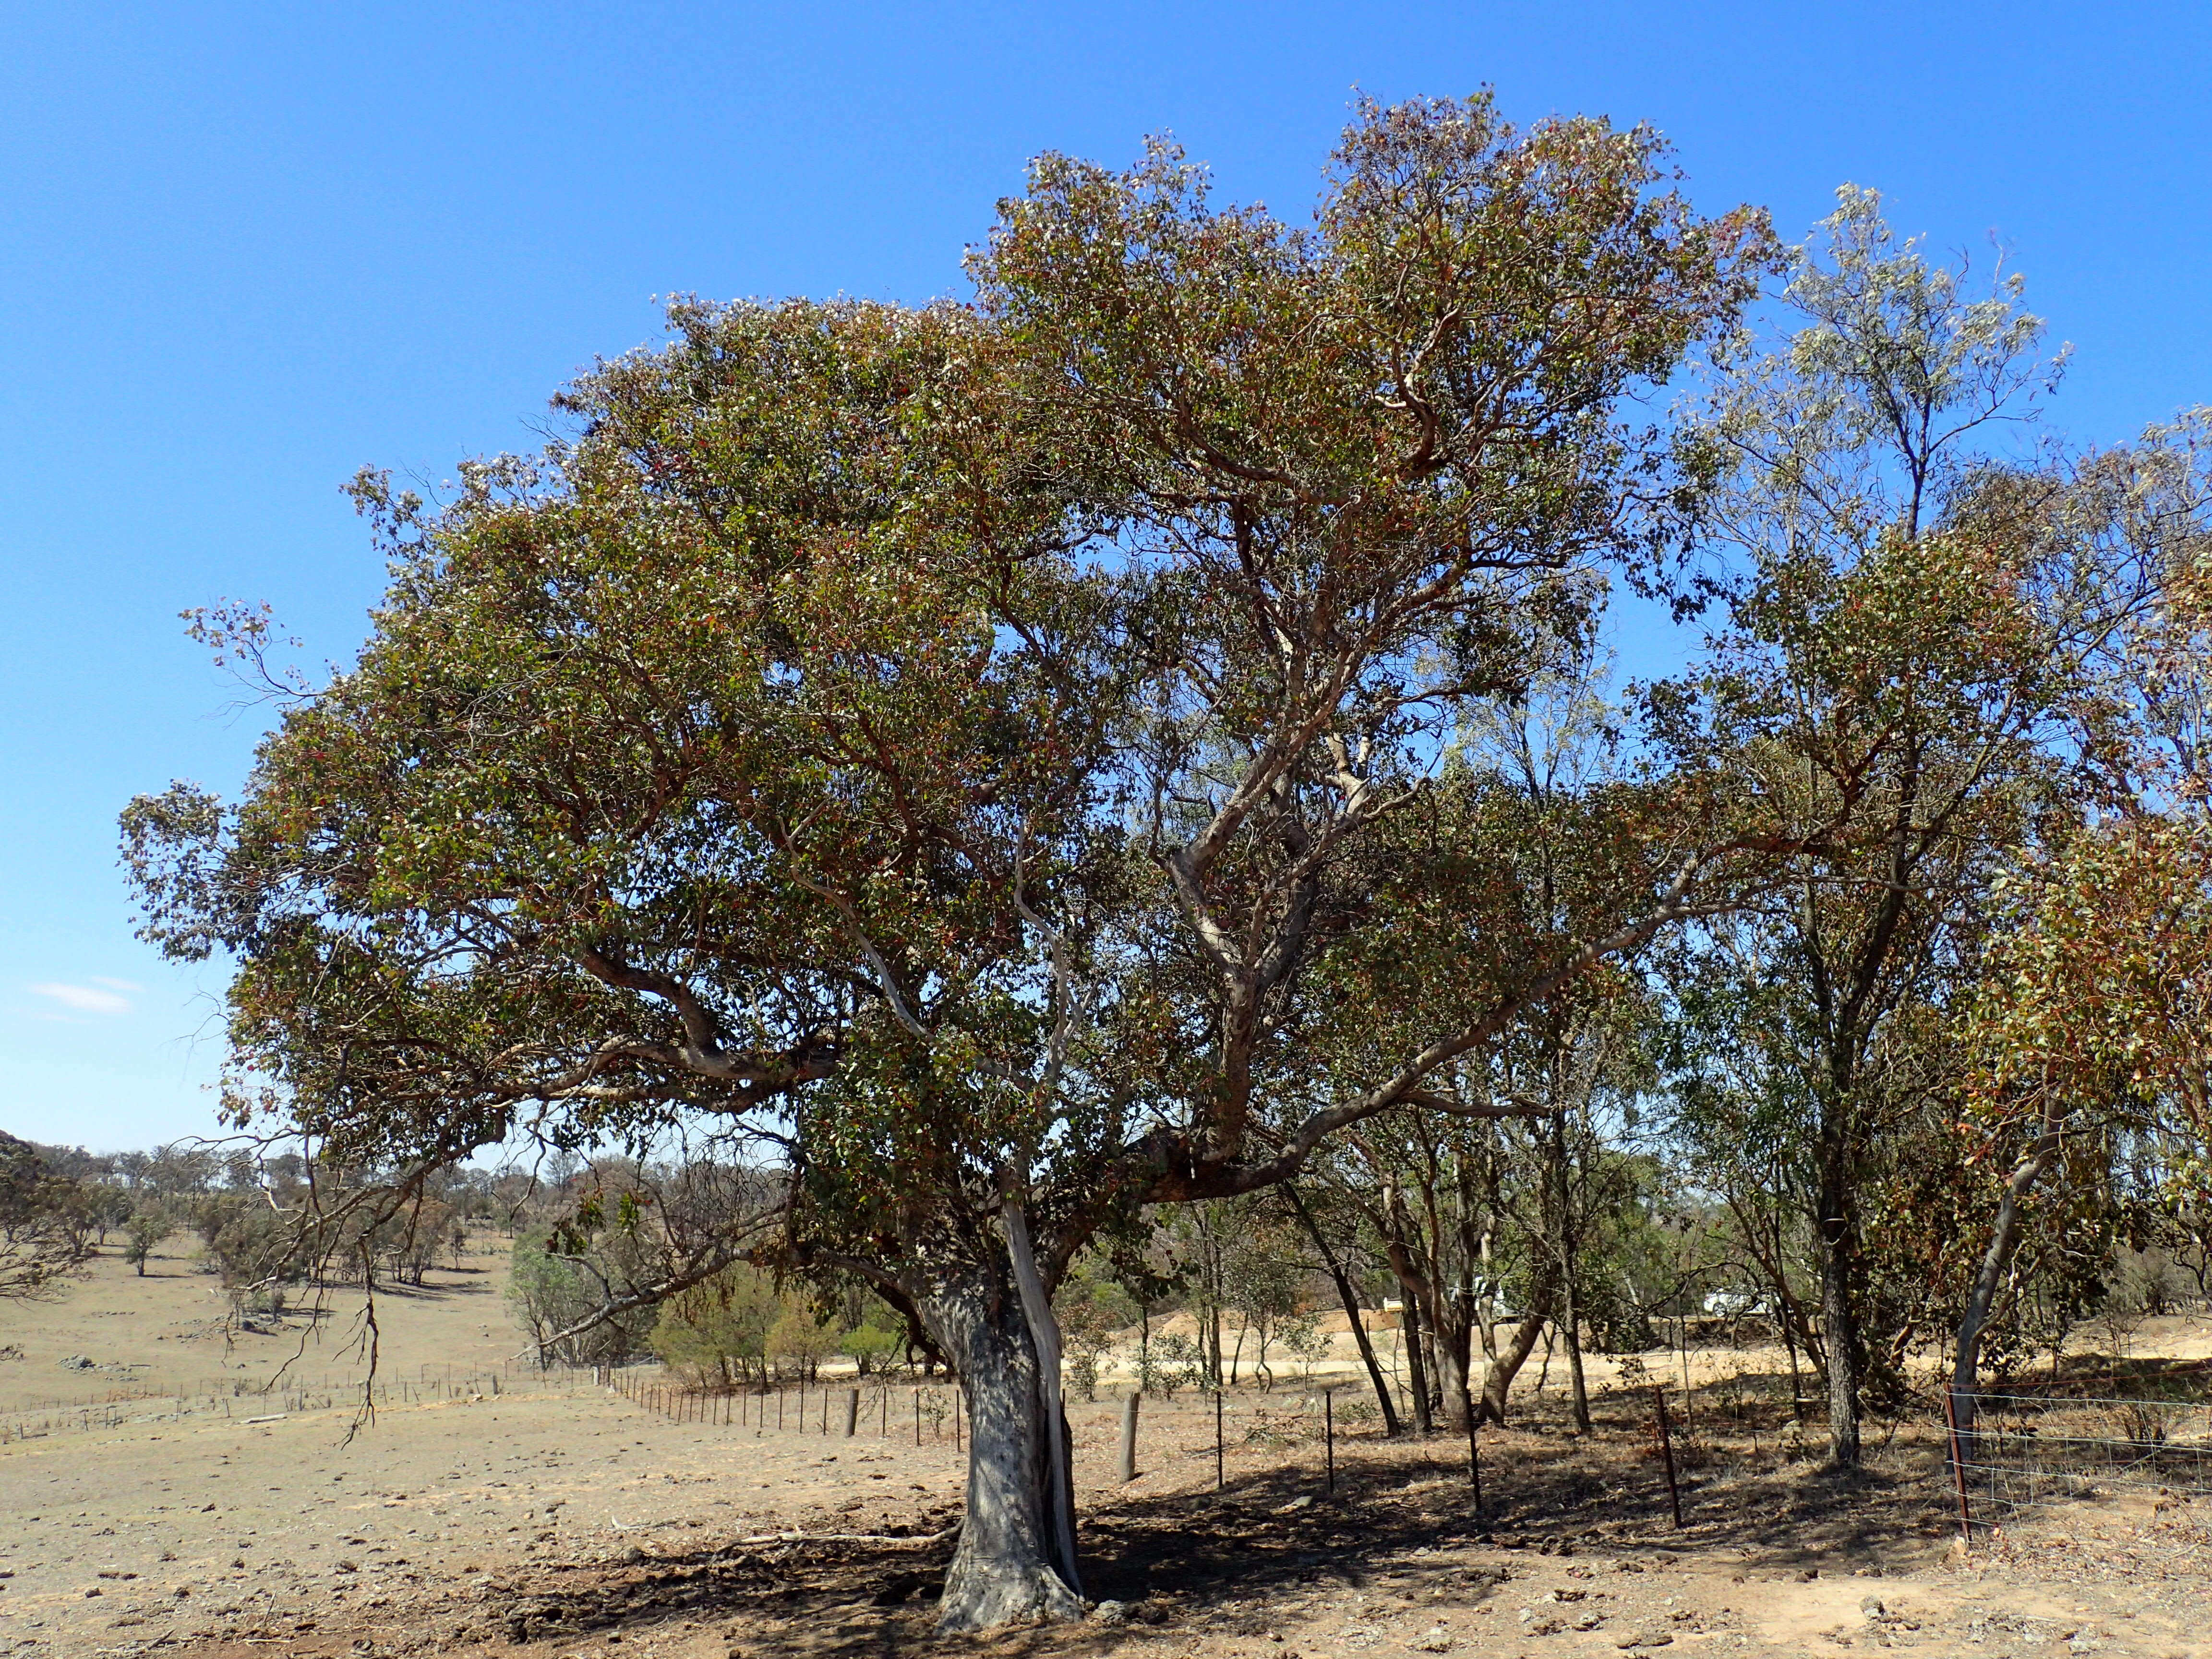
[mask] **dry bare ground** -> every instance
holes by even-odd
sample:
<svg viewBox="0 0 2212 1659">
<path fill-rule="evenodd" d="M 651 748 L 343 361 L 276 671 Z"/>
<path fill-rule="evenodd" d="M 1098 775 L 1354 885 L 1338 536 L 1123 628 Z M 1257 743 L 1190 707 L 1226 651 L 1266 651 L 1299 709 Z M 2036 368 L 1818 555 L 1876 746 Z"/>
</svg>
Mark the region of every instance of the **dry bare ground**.
<svg viewBox="0 0 2212 1659">
<path fill-rule="evenodd" d="M 1383 1443 L 1365 1425 L 1339 1438 L 1337 1489 L 1328 1491 L 1310 1391 L 1294 1382 L 1229 1402 L 1222 1491 L 1216 1492 L 1212 1407 L 1194 1395 L 1145 1406 L 1140 1479 L 1114 1483 L 1119 1409 L 1109 1399 L 1074 1407 L 1091 1621 L 938 1644 L 928 1597 L 951 1552 L 960 1466 L 949 1437 L 915 1443 L 904 1397 L 845 1439 L 841 1413 L 782 1430 L 683 1420 L 577 1382 L 422 1393 L 382 1411 L 349 1443 L 336 1329 L 299 1353 L 289 1377 L 333 1381 L 272 1395 L 197 1393 L 62 1411 L 31 1403 L 133 1375 L 58 1369 L 64 1356 L 161 1373 L 262 1383 L 301 1336 L 208 1337 L 208 1282 L 166 1261 L 167 1279 L 137 1281 L 111 1262 L 60 1303 L 0 1310 L 0 1412 L 47 1430 L 0 1445 L 0 1652 L 219 1656 L 449 1654 L 850 1656 L 949 1649 L 1000 1656 L 1327 1659 L 1358 1655 L 1798 1654 L 1887 1646 L 1935 1654 L 2212 1655 L 2205 1532 L 2191 1506 L 2168 1498 L 2072 1504 L 1963 1559 L 1956 1554 L 1934 1434 L 1902 1428 L 1853 1481 L 1818 1474 L 1782 1403 L 1705 1387 L 1682 1451 L 1686 1528 L 1674 1528 L 1644 1395 L 1607 1384 L 1593 1437 L 1566 1433 L 1554 1386 L 1514 1430 L 1483 1437 L 1484 1509 L 1474 1508 L 1462 1444 Z M 416 1296 L 380 1297 L 386 1377 L 461 1377 L 513 1350 L 490 1256 Z"/>
</svg>

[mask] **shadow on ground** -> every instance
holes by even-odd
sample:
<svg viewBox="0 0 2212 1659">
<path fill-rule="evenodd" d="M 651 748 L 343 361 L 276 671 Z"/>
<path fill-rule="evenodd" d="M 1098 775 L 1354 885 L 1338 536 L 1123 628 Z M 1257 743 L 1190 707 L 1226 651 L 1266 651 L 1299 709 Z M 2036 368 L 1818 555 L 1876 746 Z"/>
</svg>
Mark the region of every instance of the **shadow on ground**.
<svg viewBox="0 0 2212 1659">
<path fill-rule="evenodd" d="M 1783 1425 L 1723 1424 L 1683 1445 L 1685 1528 L 1674 1529 L 1656 1447 L 1633 1417 L 1619 1417 L 1581 1439 L 1544 1423 L 1484 1437 L 1485 1509 L 1474 1509 L 1462 1444 L 1448 1438 L 1340 1446 L 1337 1491 L 1325 1491 L 1316 1458 L 1230 1484 L 1225 1491 L 1123 1499 L 1085 1516 L 1085 1594 L 1127 1605 L 1133 1623 L 1202 1624 L 1218 1634 L 1261 1636 L 1268 1629 L 1270 1598 L 1395 1577 L 1428 1552 L 1472 1544 L 1486 1560 L 1502 1552 L 1608 1556 L 1651 1550 L 1739 1567 L 1827 1562 L 1850 1566 L 1928 1556 L 1945 1527 L 1939 1460 L 1933 1445 L 1889 1445 L 1867 1472 L 1846 1480 L 1820 1474 L 1802 1462 L 1776 1463 Z M 532 1572 L 501 1583 L 482 1607 L 477 1638 L 568 1644 L 684 1620 L 722 1626 L 732 1653 L 794 1652 L 843 1659 L 944 1649 L 933 1633 L 933 1601 L 953 1548 L 950 1534 L 929 1542 L 809 1540 L 729 1547 Z M 998 1653 L 1101 1654 L 1122 1642 L 1120 1630 L 1091 1624 L 1000 1633 L 974 1645 Z M 1461 1595 L 1480 1600 L 1504 1572 L 1442 1559 L 1425 1564 L 1449 1575 Z"/>
</svg>

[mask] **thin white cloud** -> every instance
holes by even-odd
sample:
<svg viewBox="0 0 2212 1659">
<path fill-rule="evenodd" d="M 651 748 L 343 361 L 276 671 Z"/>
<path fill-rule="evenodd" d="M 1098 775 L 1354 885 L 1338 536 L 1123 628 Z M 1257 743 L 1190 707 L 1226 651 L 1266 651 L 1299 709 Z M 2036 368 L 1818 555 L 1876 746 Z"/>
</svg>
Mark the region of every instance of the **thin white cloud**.
<svg viewBox="0 0 2212 1659">
<path fill-rule="evenodd" d="M 130 1014 L 133 1005 L 117 991 L 100 988 L 117 981 L 99 981 L 91 986 L 57 982 L 33 984 L 28 988 L 33 994 L 50 1000 L 75 1012 L 113 1016 Z"/>
<path fill-rule="evenodd" d="M 105 987 L 118 992 L 135 994 L 143 992 L 144 988 L 141 984 L 125 980 L 94 975 L 89 977 L 91 984 Z"/>
</svg>

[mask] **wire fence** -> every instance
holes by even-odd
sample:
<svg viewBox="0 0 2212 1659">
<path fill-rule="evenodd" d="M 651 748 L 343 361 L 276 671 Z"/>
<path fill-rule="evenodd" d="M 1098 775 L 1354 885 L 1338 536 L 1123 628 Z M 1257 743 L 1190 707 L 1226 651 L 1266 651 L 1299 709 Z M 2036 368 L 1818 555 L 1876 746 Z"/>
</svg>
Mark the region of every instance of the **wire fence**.
<svg viewBox="0 0 2212 1659">
<path fill-rule="evenodd" d="M 1945 1423 L 1950 1451 L 1946 1462 L 1962 1535 L 2057 1505 L 2153 1494 L 2212 1495 L 2212 1402 L 2159 1398 L 2095 1398 L 2050 1394 L 1978 1394 L 1969 1407 L 1966 1396 L 1946 1395 Z"/>
<path fill-rule="evenodd" d="M 916 1445 L 949 1439 L 957 1451 L 964 1444 L 965 1395 L 957 1386 L 897 1380 L 887 1376 L 802 1378 L 708 1389 L 685 1385 L 665 1373 L 600 1368 L 595 1379 L 633 1403 L 681 1421 L 768 1431 L 907 1440 Z"/>
<path fill-rule="evenodd" d="M 380 1372 L 375 1379 L 289 1372 L 274 1380 L 229 1377 L 162 1380 L 134 1379 L 77 1395 L 44 1397 L 0 1410 L 0 1444 L 73 1432 L 82 1433 L 149 1422 L 216 1419 L 255 1423 L 313 1411 L 359 1408 L 366 1400 L 378 1410 L 516 1393 L 574 1393 L 593 1387 L 597 1377 L 592 1368 L 544 1367 L 521 1362 L 489 1366 L 422 1364 L 410 1373 Z"/>
</svg>

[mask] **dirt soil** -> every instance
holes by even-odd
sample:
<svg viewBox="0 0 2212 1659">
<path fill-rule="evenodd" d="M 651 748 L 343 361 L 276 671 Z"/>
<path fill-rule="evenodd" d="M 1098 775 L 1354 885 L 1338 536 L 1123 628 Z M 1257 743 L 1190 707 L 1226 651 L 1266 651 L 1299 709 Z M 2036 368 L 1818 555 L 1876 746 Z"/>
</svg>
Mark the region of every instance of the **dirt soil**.
<svg viewBox="0 0 2212 1659">
<path fill-rule="evenodd" d="M 157 1370 L 179 1325 L 205 1317 L 178 1261 L 167 1310 L 113 1263 L 58 1304 L 0 1309 L 0 1389 L 36 1432 L 0 1443 L 0 1655 L 497 1655 L 522 1659 L 635 1654 L 715 1659 L 938 1652 L 1172 1659 L 1339 1659 L 1360 1655 L 1803 1654 L 1890 1647 L 1936 1655 L 2212 1656 L 2212 1558 L 2201 1511 L 2173 1497 L 2070 1505 L 1960 1556 L 1932 1433 L 1899 1431 L 1850 1481 L 1820 1474 L 1784 1403 L 1743 1390 L 1678 1431 L 1686 1527 L 1674 1529 L 1644 1395 L 1604 1391 L 1591 1437 L 1566 1432 L 1555 1386 L 1482 1441 L 1483 1509 L 1474 1508 L 1462 1442 L 1382 1442 L 1366 1422 L 1341 1424 L 1330 1492 L 1315 1390 L 1288 1381 L 1230 1400 L 1218 1492 L 1212 1403 L 1191 1395 L 1143 1405 L 1139 1479 L 1115 1483 L 1120 1406 L 1107 1397 L 1073 1407 L 1090 1620 L 940 1643 L 930 1625 L 959 1509 L 961 1460 L 940 1423 L 915 1443 L 910 1391 L 867 1396 L 858 1437 L 844 1438 L 836 1383 L 827 1435 L 814 1389 L 802 1430 L 792 1395 L 782 1428 L 691 1420 L 575 1376 L 412 1393 L 358 1428 L 337 1388 L 258 1396 L 138 1399 L 68 1422 L 33 1401 L 87 1388 L 83 1372 L 45 1369 L 64 1357 Z M 411 1297 L 379 1298 L 387 1376 L 434 1379 L 512 1350 L 490 1257 Z M 275 1364 L 258 1344 L 301 1344 L 301 1328 L 233 1344 L 214 1379 L 265 1381 Z M 295 1363 L 294 1380 L 335 1358 L 336 1329 Z"/>
</svg>

